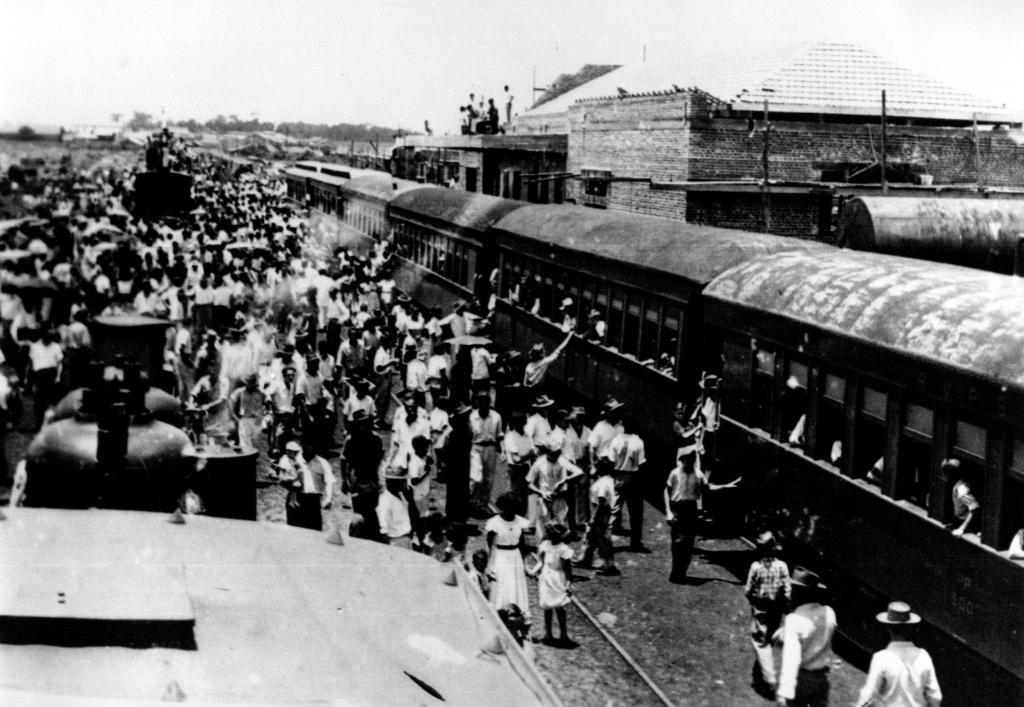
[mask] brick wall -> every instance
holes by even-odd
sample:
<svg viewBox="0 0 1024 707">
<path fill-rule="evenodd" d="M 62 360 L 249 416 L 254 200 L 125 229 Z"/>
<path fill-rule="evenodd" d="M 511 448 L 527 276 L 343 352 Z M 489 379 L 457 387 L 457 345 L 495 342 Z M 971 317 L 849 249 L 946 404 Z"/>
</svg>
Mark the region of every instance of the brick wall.
<svg viewBox="0 0 1024 707">
<path fill-rule="evenodd" d="M 614 178 L 631 177 L 669 181 L 685 181 L 688 177 L 688 124 L 686 117 L 689 107 L 688 95 L 683 93 L 595 100 L 574 104 L 569 113 L 570 128 L 567 167 L 569 171 L 576 173 L 583 169 L 611 170 L 613 176 L 607 199 L 608 208 L 680 219 L 685 219 L 686 197 L 685 192 L 669 191 L 653 191 L 643 182 L 614 181 Z M 579 200 L 583 185 L 576 180 L 568 184 L 568 196 Z"/>
<path fill-rule="evenodd" d="M 764 231 L 764 220 L 761 195 L 757 193 L 738 193 L 693 191 L 689 193 L 686 205 L 686 222 L 758 232 Z M 773 194 L 769 198 L 771 233 L 805 239 L 831 241 L 830 233 L 819 236 L 819 212 L 820 196 L 785 194 Z"/>
<path fill-rule="evenodd" d="M 872 163 L 878 160 L 880 145 L 880 128 L 877 123 L 847 124 L 779 121 L 774 123 L 770 139 L 770 174 L 773 179 L 819 181 L 822 162 L 857 162 Z M 696 119 L 690 131 L 689 173 L 692 179 L 706 180 L 760 178 L 762 174 L 761 162 L 764 139 L 760 121 L 755 121 L 753 132 L 746 120 L 726 119 Z M 892 162 L 920 164 L 940 184 L 973 183 L 977 180 L 973 131 L 969 129 L 916 126 L 889 126 L 887 138 L 887 158 Z M 995 186 L 1024 186 L 1024 146 L 1017 144 L 1006 131 L 980 131 L 979 136 L 983 182 Z"/>
<path fill-rule="evenodd" d="M 564 134 L 568 132 L 569 126 L 568 113 L 553 113 L 540 115 L 521 115 L 513 117 L 512 132 L 516 134 Z"/>
</svg>

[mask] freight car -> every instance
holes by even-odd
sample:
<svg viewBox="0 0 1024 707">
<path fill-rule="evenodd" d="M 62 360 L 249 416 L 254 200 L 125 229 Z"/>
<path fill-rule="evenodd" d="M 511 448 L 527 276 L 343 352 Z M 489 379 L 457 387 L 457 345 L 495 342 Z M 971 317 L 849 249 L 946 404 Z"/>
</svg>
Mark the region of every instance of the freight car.
<svg viewBox="0 0 1024 707">
<path fill-rule="evenodd" d="M 1024 666 L 1020 651 L 1024 626 L 1024 568 L 997 552 L 1024 522 L 1024 370 L 1024 287 L 1017 278 L 887 255 L 841 250 L 822 244 L 578 207 L 529 205 L 426 187 L 390 200 L 387 215 L 410 265 L 424 278 L 435 275 L 435 254 L 472 244 L 475 259 L 498 269 L 495 337 L 516 349 L 541 341 L 550 349 L 561 337 L 558 303 L 569 297 L 578 322 L 595 308 L 608 327 L 604 342 L 576 340 L 550 372 L 568 393 L 598 402 L 610 395 L 628 402 L 652 451 L 652 469 L 667 472 L 671 416 L 675 401 L 691 399 L 703 370 L 721 376 L 723 421 L 715 474 L 745 476 L 742 504 L 750 525 L 769 523 L 786 533 L 795 558 L 830 575 L 846 636 L 867 649 L 883 642 L 871 617 L 889 598 L 900 597 L 926 610 L 926 635 L 951 702 L 1017 704 L 1024 702 Z M 980 535 L 957 539 L 942 525 L 950 519 L 951 480 L 941 469 L 946 458 L 956 458 L 971 476 L 983 509 Z M 432 297 L 462 298 L 472 293 L 466 282 L 441 276 Z M 515 285 L 529 282 L 540 298 L 534 312 L 507 297 Z M 474 222 L 471 214 L 504 210 L 500 220 Z M 487 208 L 473 213 L 474 199 Z"/>
</svg>

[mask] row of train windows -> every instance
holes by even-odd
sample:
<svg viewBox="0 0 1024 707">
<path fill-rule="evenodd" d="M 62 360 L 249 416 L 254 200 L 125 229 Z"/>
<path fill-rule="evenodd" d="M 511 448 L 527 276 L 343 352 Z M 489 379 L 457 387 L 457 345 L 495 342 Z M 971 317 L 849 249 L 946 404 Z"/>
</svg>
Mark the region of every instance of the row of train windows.
<svg viewBox="0 0 1024 707">
<path fill-rule="evenodd" d="M 988 455 L 988 430 L 973 422 L 955 417 L 950 419 L 950 440 L 936 439 L 935 409 L 923 401 L 905 401 L 897 411 L 890 411 L 889 394 L 880 384 L 864 383 L 848 394 L 849 379 L 837 372 L 819 371 L 816 392 L 809 388 L 809 364 L 791 359 L 777 367 L 775 351 L 754 347 L 751 362 L 751 346 L 728 341 L 723 344 L 723 411 L 734 410 L 733 414 L 749 425 L 771 431 L 775 415 L 779 416 L 780 441 L 802 448 L 809 456 L 832 464 L 873 485 L 880 486 L 885 470 L 890 413 L 899 415 L 894 496 L 929 510 L 935 507 L 930 497 L 937 458 L 955 457 L 967 473 L 975 499 L 983 499 Z M 1024 525 L 1024 438 L 1015 438 L 1004 465 L 1010 483 L 1004 485 L 1003 508 L 983 509 L 983 513 L 1003 513 L 1003 535 L 1011 534 Z M 951 520 L 950 489 L 946 489 L 946 498 L 941 499 L 941 520 Z M 850 419 L 853 423 L 853 459 L 845 459 Z M 808 420 L 812 407 L 811 395 L 817 395 L 816 419 Z M 745 405 L 740 391 L 749 389 L 750 398 Z M 847 415 L 850 400 L 855 407 L 854 415 Z M 810 424 L 814 426 L 813 442 L 808 435 Z M 778 386 L 777 370 L 784 377 Z"/>
<path fill-rule="evenodd" d="M 395 242 L 400 254 L 412 261 L 464 287 L 469 287 L 472 282 L 476 266 L 476 249 L 467 244 L 449 237 L 443 233 L 401 220 L 395 220 Z"/>
<path fill-rule="evenodd" d="M 384 235 L 384 215 L 382 210 L 356 201 L 349 201 L 344 216 L 344 221 L 365 234 L 378 238 Z"/>
<path fill-rule="evenodd" d="M 337 206 L 337 195 L 333 192 L 315 187 L 312 187 L 310 194 L 310 204 L 312 207 L 328 213 L 334 213 Z"/>
<path fill-rule="evenodd" d="M 682 310 L 679 304 L 643 291 L 587 276 L 579 271 L 514 253 L 503 253 L 501 269 L 502 275 L 500 296 L 562 327 L 567 316 L 577 332 L 586 338 L 671 376 L 678 377 L 681 354 L 680 341 Z M 603 323 L 604 333 L 601 337 L 599 322 Z M 570 299 L 568 309 L 561 306 Z M 595 309 L 598 316 L 590 316 Z"/>
</svg>

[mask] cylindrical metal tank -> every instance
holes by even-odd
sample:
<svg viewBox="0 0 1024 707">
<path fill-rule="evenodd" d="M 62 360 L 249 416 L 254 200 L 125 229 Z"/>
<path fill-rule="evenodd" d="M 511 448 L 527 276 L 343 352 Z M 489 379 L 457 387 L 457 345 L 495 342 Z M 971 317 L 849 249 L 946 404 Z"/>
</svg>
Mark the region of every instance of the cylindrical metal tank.
<svg viewBox="0 0 1024 707">
<path fill-rule="evenodd" d="M 93 342 L 93 357 L 95 361 L 111 362 L 120 356 L 137 365 L 148 374 L 150 381 L 160 381 L 163 369 L 163 351 L 166 343 L 167 329 L 170 325 L 166 320 L 140 315 L 97 316 L 89 326 Z"/>
<path fill-rule="evenodd" d="M 152 387 L 145 391 L 144 405 L 152 414 L 155 419 L 179 428 L 183 427 L 184 419 L 180 400 L 160 389 Z M 74 416 L 81 409 L 83 396 L 85 388 L 80 388 L 70 392 L 53 407 L 49 420 L 51 423 Z"/>
<path fill-rule="evenodd" d="M 182 456 L 190 441 L 180 429 L 154 419 L 149 412 L 132 413 L 128 426 L 127 445 L 123 463 L 105 464 L 97 460 L 100 426 L 95 415 L 85 412 L 44 426 L 30 444 L 26 456 L 26 484 L 23 504 L 27 506 L 75 508 L 98 507 L 102 508 L 170 512 L 176 508 L 193 468 L 194 460 Z"/>
<path fill-rule="evenodd" d="M 194 460 L 195 476 L 190 486 L 201 498 L 206 515 L 249 520 L 256 520 L 257 514 L 256 476 L 258 452 L 254 450 L 247 451 L 237 448 L 205 445 L 189 449 L 185 458 Z"/>
<path fill-rule="evenodd" d="M 1024 253 L 1024 200 L 1002 199 L 891 197 L 854 197 L 844 205 L 839 222 L 840 242 L 854 249 L 887 253 L 956 264 L 1008 274 L 1019 270 L 1018 266 Z"/>
</svg>

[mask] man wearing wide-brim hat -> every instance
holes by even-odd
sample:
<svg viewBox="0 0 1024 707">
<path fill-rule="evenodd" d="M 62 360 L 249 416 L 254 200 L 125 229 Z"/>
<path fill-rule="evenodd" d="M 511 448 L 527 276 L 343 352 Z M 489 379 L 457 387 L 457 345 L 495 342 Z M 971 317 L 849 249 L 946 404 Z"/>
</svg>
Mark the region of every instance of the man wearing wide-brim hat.
<svg viewBox="0 0 1024 707">
<path fill-rule="evenodd" d="M 525 435 L 531 439 L 535 447 L 539 450 L 547 445 L 552 429 L 549 416 L 555 402 L 546 395 L 538 395 L 531 402 L 531 411 L 527 419 L 524 431 Z"/>
<path fill-rule="evenodd" d="M 829 670 L 832 657 L 831 645 L 836 626 L 835 610 L 823 603 L 825 588 L 817 574 L 803 567 L 795 567 L 792 573 L 790 582 L 793 609 L 784 619 L 782 629 L 782 658 L 776 700 L 777 705 L 823 707 L 829 705 Z"/>
<path fill-rule="evenodd" d="M 942 696 L 932 661 L 928 652 L 912 643 L 916 625 L 920 623 L 921 617 L 912 611 L 908 604 L 897 601 L 889 604 L 886 611 L 877 614 L 876 620 L 889 629 L 890 641 L 886 648 L 875 653 L 872 659 L 867 679 L 860 693 L 857 705 L 887 706 L 904 705 L 937 707 L 941 702 Z"/>
</svg>

